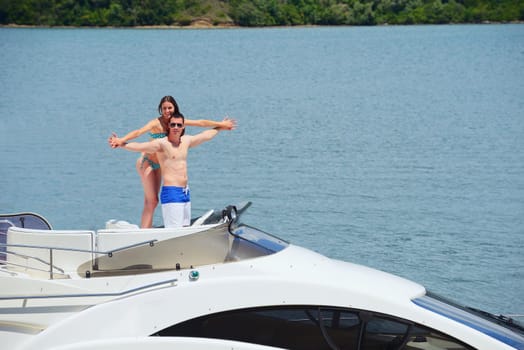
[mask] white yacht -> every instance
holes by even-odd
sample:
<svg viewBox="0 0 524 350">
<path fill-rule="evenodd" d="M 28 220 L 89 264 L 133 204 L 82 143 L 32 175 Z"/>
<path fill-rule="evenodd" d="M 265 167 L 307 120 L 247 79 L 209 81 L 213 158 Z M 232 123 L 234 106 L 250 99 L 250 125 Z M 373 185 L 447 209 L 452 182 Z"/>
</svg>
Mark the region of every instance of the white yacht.
<svg viewBox="0 0 524 350">
<path fill-rule="evenodd" d="M 481 350 L 524 349 L 524 328 L 512 319 L 458 306 L 430 293 L 421 285 L 387 273 L 347 262 L 332 259 L 293 244 L 238 221 L 238 216 L 250 203 L 238 207 L 228 206 L 224 211 L 210 211 L 187 227 L 176 229 L 142 229 L 129 225 L 110 225 L 100 230 L 53 230 L 45 219 L 35 214 L 3 215 L 0 223 L 6 233 L 0 247 L 0 343 L 3 350 L 82 350 L 105 349 L 111 350 L 216 349 L 282 349 L 439 350 L 477 349 Z"/>
</svg>

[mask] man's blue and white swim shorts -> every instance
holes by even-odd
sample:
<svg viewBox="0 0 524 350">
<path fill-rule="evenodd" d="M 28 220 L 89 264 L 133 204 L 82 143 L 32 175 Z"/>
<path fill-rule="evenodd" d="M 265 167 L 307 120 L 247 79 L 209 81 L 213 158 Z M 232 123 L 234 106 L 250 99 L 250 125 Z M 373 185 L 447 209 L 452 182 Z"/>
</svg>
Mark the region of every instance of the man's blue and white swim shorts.
<svg viewBox="0 0 524 350">
<path fill-rule="evenodd" d="M 189 187 L 163 186 L 161 190 L 160 197 L 162 208 L 163 221 L 166 228 L 175 227 L 189 226 L 191 218 L 191 207 Z"/>
</svg>

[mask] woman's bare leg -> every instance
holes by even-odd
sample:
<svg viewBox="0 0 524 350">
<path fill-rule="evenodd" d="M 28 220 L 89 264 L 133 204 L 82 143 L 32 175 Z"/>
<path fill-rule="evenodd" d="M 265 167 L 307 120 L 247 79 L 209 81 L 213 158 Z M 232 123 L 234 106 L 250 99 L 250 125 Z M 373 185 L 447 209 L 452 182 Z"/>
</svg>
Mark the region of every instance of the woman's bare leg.
<svg viewBox="0 0 524 350">
<path fill-rule="evenodd" d="M 141 156 L 137 161 L 136 168 L 141 180 L 144 192 L 144 205 L 141 220 L 140 228 L 152 228 L 154 212 L 158 204 L 158 196 L 161 180 L 161 174 L 160 169 L 156 170 L 152 169 L 148 162 L 143 162 Z"/>
</svg>

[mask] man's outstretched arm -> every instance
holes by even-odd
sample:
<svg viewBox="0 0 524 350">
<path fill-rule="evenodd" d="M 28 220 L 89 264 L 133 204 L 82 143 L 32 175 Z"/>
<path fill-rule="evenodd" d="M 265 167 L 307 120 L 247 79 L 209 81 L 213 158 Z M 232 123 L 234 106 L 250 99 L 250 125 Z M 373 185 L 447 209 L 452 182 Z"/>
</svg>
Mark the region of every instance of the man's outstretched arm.
<svg viewBox="0 0 524 350">
<path fill-rule="evenodd" d="M 220 131 L 225 130 L 229 130 L 229 129 L 222 127 L 217 127 L 215 128 L 206 130 L 191 137 L 190 146 L 190 147 L 194 147 L 200 145 L 201 143 L 209 141 L 215 137 L 219 132 Z"/>
<path fill-rule="evenodd" d="M 143 142 L 134 142 L 128 143 L 126 142 L 117 148 L 120 148 L 135 152 L 143 152 L 152 153 L 160 151 L 161 149 L 160 143 L 158 141 L 160 140 L 151 140 L 153 141 Z"/>
</svg>

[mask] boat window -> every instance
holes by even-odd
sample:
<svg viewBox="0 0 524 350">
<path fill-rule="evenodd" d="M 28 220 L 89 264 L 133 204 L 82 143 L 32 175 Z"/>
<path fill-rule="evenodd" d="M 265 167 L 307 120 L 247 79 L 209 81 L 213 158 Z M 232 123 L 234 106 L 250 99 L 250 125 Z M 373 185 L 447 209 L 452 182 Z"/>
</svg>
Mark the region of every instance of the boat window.
<svg viewBox="0 0 524 350">
<path fill-rule="evenodd" d="M 380 317 L 371 317 L 366 323 L 365 330 L 363 334 L 362 345 L 361 349 L 398 349 L 403 344 L 407 334 L 408 328 L 408 324 L 400 322 L 396 320 L 387 319 Z"/>
<path fill-rule="evenodd" d="M 448 336 L 420 325 L 416 325 L 404 320 L 360 310 L 356 310 L 314 306 L 277 306 L 261 308 L 236 310 L 203 316 L 167 328 L 152 335 L 155 336 L 176 336 L 214 338 L 239 341 L 288 349 L 309 350 L 317 349 L 364 350 L 401 349 L 412 350 L 424 349 L 441 350 L 470 350 L 474 349 Z"/>
<path fill-rule="evenodd" d="M 159 332 L 154 335 L 165 336 L 180 336 L 214 338 L 225 339 L 292 349 L 330 349 L 325 341 L 318 323 L 318 311 L 314 308 L 275 308 L 275 309 L 241 310 L 206 316 L 184 322 Z"/>
<path fill-rule="evenodd" d="M 360 349 L 366 350 L 383 349 L 399 349 L 414 350 L 423 349 L 446 350 L 473 350 L 473 348 L 444 334 L 421 325 L 416 325 L 404 320 L 382 316 L 373 315 L 366 323 L 364 335 Z"/>
<path fill-rule="evenodd" d="M 330 344 L 332 349 L 357 349 L 362 327 L 362 323 L 358 313 L 339 309 L 328 309 L 322 308 L 320 311 L 320 316 L 322 329 L 325 333 L 326 341 Z"/>
<path fill-rule="evenodd" d="M 447 350 L 473 350 L 475 349 L 450 337 L 444 334 L 422 326 L 413 326 L 406 340 L 406 345 L 405 349 L 411 350 L 424 349 Z"/>
</svg>

